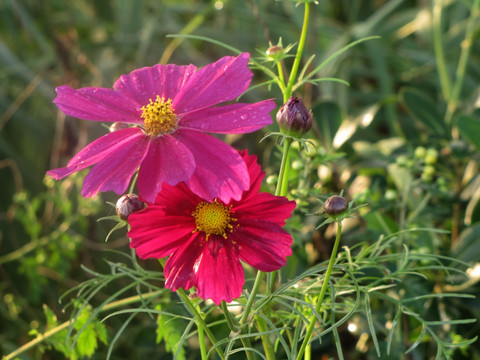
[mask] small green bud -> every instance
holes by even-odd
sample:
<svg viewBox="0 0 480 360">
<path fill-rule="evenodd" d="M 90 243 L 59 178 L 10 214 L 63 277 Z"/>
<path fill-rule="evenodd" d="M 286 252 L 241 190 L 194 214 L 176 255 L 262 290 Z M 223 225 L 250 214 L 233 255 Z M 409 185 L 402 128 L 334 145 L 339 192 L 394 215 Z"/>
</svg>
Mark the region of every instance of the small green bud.
<svg viewBox="0 0 480 360">
<path fill-rule="evenodd" d="M 401 155 L 396 158 L 396 163 L 401 166 L 407 166 L 409 158 L 405 155 Z"/>
<path fill-rule="evenodd" d="M 414 157 L 418 159 L 423 159 L 426 155 L 426 149 L 422 146 L 420 146 L 416 148 L 414 152 Z"/>
<path fill-rule="evenodd" d="M 312 111 L 307 109 L 300 98 L 294 97 L 290 97 L 284 105 L 279 110 L 276 115 L 277 122 L 281 131 L 287 135 L 291 135 L 296 137 L 300 137 L 304 134 L 309 131 L 312 126 L 312 120 L 313 116 Z"/>
<path fill-rule="evenodd" d="M 347 201 L 343 197 L 336 195 L 330 197 L 325 201 L 324 206 L 325 213 L 330 216 L 334 216 L 334 217 L 339 215 L 342 214 L 348 210 L 348 205 Z"/>
<path fill-rule="evenodd" d="M 266 183 L 269 185 L 274 185 L 276 184 L 278 180 L 278 176 L 276 175 L 269 175 L 266 179 Z"/>
<path fill-rule="evenodd" d="M 299 160 L 295 160 L 294 162 L 293 160 L 291 167 L 292 165 L 292 169 L 297 170 L 301 170 L 304 166 L 303 162 Z"/>
<path fill-rule="evenodd" d="M 127 220 L 130 214 L 137 212 L 143 209 L 146 205 L 134 194 L 126 194 L 119 198 L 116 204 L 116 211 L 118 216 L 123 220 Z"/>
<path fill-rule="evenodd" d="M 432 165 L 436 163 L 438 158 L 438 152 L 436 149 L 430 148 L 428 149 L 427 149 L 425 157 L 425 163 L 428 165 Z"/>
<path fill-rule="evenodd" d="M 431 176 L 435 175 L 435 167 L 431 165 L 426 165 L 423 170 L 423 174 L 425 174 L 427 176 Z"/>
<path fill-rule="evenodd" d="M 284 50 L 282 46 L 278 45 L 272 45 L 274 46 L 270 46 L 266 51 L 266 54 L 270 60 L 275 60 L 281 56 L 283 55 Z"/>
</svg>

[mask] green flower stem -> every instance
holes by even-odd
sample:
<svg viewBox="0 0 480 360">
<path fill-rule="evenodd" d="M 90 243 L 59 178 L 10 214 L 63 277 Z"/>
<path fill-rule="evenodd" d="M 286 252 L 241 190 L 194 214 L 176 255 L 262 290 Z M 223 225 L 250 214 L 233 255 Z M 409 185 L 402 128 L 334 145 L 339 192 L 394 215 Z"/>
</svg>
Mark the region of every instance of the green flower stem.
<svg viewBox="0 0 480 360">
<path fill-rule="evenodd" d="M 310 3 L 305 1 L 305 8 L 303 24 L 302 30 L 296 55 L 290 74 L 289 79 L 286 90 L 283 95 L 284 95 L 284 104 L 292 94 L 292 91 L 296 78 L 305 45 L 310 13 Z"/>
<path fill-rule="evenodd" d="M 318 300 L 315 309 L 317 315 L 319 312 L 328 287 L 329 280 L 331 275 L 336 258 L 339 246 L 342 231 L 341 222 L 337 222 L 337 233 L 335 243 L 333 248 L 328 266 L 325 275 L 324 280 Z M 296 359 L 300 360 L 309 344 L 313 332 L 315 327 L 316 320 L 316 316 L 312 314 L 308 328 L 301 347 L 297 355 Z"/>
<path fill-rule="evenodd" d="M 205 333 L 214 346 L 217 342 L 215 337 L 205 322 L 201 314 L 197 309 L 183 289 L 180 288 L 176 291 L 179 296 L 182 299 L 189 309 L 194 317 L 198 328 L 199 334 L 199 339 L 201 329 Z M 215 349 L 222 360 L 224 360 L 225 356 L 221 348 L 218 345 Z M 203 340 L 203 346 L 200 342 L 200 347 L 205 346 L 205 342 Z"/>
<path fill-rule="evenodd" d="M 225 316 L 225 318 L 229 327 L 231 331 L 235 333 L 239 331 L 239 328 L 238 323 L 237 323 L 228 309 L 227 305 L 225 301 L 222 301 L 220 305 L 221 308 Z"/>
<path fill-rule="evenodd" d="M 261 335 L 262 342 L 267 360 L 274 360 L 277 358 L 276 357 L 273 345 L 270 338 L 270 335 Z M 268 326 L 265 320 L 259 316 L 256 316 L 255 318 L 258 329 L 260 332 L 264 332 L 268 331 Z"/>
<path fill-rule="evenodd" d="M 197 328 L 198 330 L 198 336 L 200 349 L 201 355 L 201 359 L 204 360 L 208 360 L 205 342 L 205 338 L 203 329 L 202 328 L 198 326 Z M 197 307 L 197 311 L 199 312 L 201 311 L 198 305 Z"/>
<path fill-rule="evenodd" d="M 442 5 L 440 1 L 434 1 L 433 4 L 432 14 L 433 36 L 434 47 L 435 57 L 437 64 L 437 70 L 439 74 L 439 77 L 443 96 L 446 102 L 450 98 L 451 88 L 451 84 L 446 65 L 444 52 L 442 38 L 443 40 L 441 22 Z"/>
<path fill-rule="evenodd" d="M 285 137 L 283 144 L 283 151 L 280 169 L 279 171 L 278 180 L 275 193 L 276 196 L 286 196 L 288 188 L 288 174 L 289 170 L 288 161 L 288 155 L 292 141 L 292 138 Z"/>
<path fill-rule="evenodd" d="M 222 301 L 220 305 L 221 308 L 225 316 L 225 318 L 230 329 L 232 333 L 237 334 L 241 331 L 243 333 L 245 333 L 244 328 L 240 328 L 238 323 L 234 318 L 228 309 L 227 305 L 225 301 Z M 246 348 L 252 348 L 251 343 L 249 338 L 243 337 L 245 338 L 241 338 L 242 345 Z M 255 353 L 248 351 L 246 351 L 246 355 L 248 360 L 252 360 L 256 359 Z"/>
<path fill-rule="evenodd" d="M 256 295 L 257 294 L 260 287 L 262 281 L 264 277 L 265 273 L 261 271 L 258 271 L 257 274 L 252 290 L 248 299 L 240 321 L 240 326 L 243 327 L 247 323 Z"/>
<path fill-rule="evenodd" d="M 470 17 L 467 24 L 465 39 L 462 43 L 461 48 L 461 52 L 456 72 L 454 85 L 448 101 L 446 116 L 446 122 L 451 125 L 452 121 L 453 115 L 457 108 L 462 87 L 464 82 L 466 69 L 471 49 L 474 41 L 475 33 L 480 15 L 480 0 L 475 0 L 472 6 Z"/>
<path fill-rule="evenodd" d="M 47 339 L 53 336 L 72 325 L 75 319 L 71 319 L 49 330 L 42 334 L 38 334 L 36 338 L 25 344 L 16 350 L 7 355 L 1 358 L 3 360 L 11 360 L 16 358 L 23 353 L 45 341 Z M 106 305 L 99 312 L 103 312 L 134 303 L 159 296 L 163 291 L 161 290 L 140 295 L 134 296 L 116 301 Z"/>
<path fill-rule="evenodd" d="M 285 79 L 284 76 L 283 65 L 282 61 L 277 61 L 277 67 L 279 78 L 279 83 L 280 89 L 284 94 L 286 91 Z M 286 100 L 283 101 L 286 102 Z"/>
</svg>

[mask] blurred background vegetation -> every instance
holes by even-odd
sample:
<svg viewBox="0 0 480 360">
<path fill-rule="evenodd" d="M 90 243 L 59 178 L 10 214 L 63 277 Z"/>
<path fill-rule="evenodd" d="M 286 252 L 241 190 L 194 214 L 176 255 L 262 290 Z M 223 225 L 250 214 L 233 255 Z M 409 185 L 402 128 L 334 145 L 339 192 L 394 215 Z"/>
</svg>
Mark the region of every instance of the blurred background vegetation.
<svg viewBox="0 0 480 360">
<path fill-rule="evenodd" d="M 61 312 L 66 303 L 59 303 L 60 295 L 92 276 L 82 266 L 98 271 L 110 269 L 104 258 L 112 262 L 123 261 L 123 253 L 129 254 L 127 237 L 119 231 L 104 243 L 113 223 L 96 221 L 115 212 L 106 202 L 116 202 L 115 194 L 106 194 L 94 199 L 81 199 L 80 192 L 83 173 L 57 183 L 45 178 L 46 170 L 62 166 L 82 147 L 108 130 L 99 124 L 66 117 L 52 104 L 55 87 L 65 83 L 75 87 L 95 86 L 110 87 L 121 74 L 161 62 L 201 66 L 232 53 L 221 46 L 197 39 L 171 38 L 169 34 L 203 35 L 263 58 L 270 44 L 277 44 L 281 37 L 284 46 L 297 42 L 302 23 L 303 7 L 289 1 L 104 0 L 2 0 L 0 4 L 0 235 L 0 353 L 7 354 L 46 330 L 69 319 L 69 311 Z M 348 43 L 373 34 L 382 38 L 359 44 L 322 69 L 320 76 L 341 78 L 351 86 L 330 82 L 307 84 L 297 92 L 314 111 L 316 123 L 310 137 L 319 145 L 319 152 L 299 152 L 293 156 L 292 196 L 300 203 L 299 213 L 312 213 L 318 206 L 314 198 L 344 190 L 350 199 L 362 194 L 360 200 L 369 204 L 358 221 L 352 223 L 344 239 L 348 245 L 362 240 L 372 244 L 380 235 L 415 227 L 447 230 L 448 234 L 415 235 L 402 238 L 394 245 L 400 253 L 404 243 L 415 252 L 454 257 L 473 269 L 480 258 L 480 180 L 478 168 L 480 143 L 480 24 L 479 1 L 341 0 L 320 2 L 313 6 L 305 59 L 314 54 L 310 70 Z M 314 229 L 319 217 L 296 218 L 291 225 L 296 229 L 294 254 L 289 261 L 287 273 L 294 276 L 311 265 L 328 258 L 331 232 Z M 155 343 L 156 322 L 142 315 L 129 325 L 113 352 L 112 359 L 142 359 L 164 353 L 164 347 Z M 478 275 L 437 275 L 433 266 L 427 280 L 408 283 L 413 293 L 424 294 L 437 290 L 479 294 Z M 246 136 L 226 138 L 238 148 L 248 147 L 264 164 L 267 176 L 277 173 L 278 154 L 272 141 L 259 142 L 266 131 L 276 131 L 274 124 L 269 130 Z M 433 312 L 435 317 L 479 318 L 479 300 L 447 299 L 424 304 L 417 311 Z M 354 344 L 348 353 L 351 359 L 377 358 L 371 342 L 360 343 L 361 334 L 345 332 L 346 344 Z M 45 343 L 21 355 L 21 359 L 62 359 L 66 353 Z M 264 85 L 247 93 L 242 100 L 249 101 L 275 97 L 280 107 L 281 93 Z M 449 329 L 454 337 L 471 338 L 480 332 L 477 322 L 461 329 Z M 455 351 L 455 360 L 480 358 L 478 344 Z M 429 359 L 436 350 L 427 344 L 404 358 L 409 359 Z M 317 347 L 317 357 L 336 354 L 331 343 Z M 121 326 L 122 317 L 108 322 L 109 332 Z M 101 302 L 115 289 L 106 288 L 96 296 Z M 253 85 L 269 79 L 256 70 Z M 94 358 L 105 359 L 106 347 L 101 345 Z M 386 312 L 380 300 L 372 305 L 374 311 Z M 99 342 L 114 337 L 98 331 Z M 142 262 L 142 268 L 157 267 L 149 262 Z M 89 354 L 88 350 L 75 355 L 79 358 Z M 129 282 L 121 278 L 117 288 Z M 411 324 L 411 334 L 419 331 Z M 415 342 L 406 335 L 405 343 Z"/>
</svg>

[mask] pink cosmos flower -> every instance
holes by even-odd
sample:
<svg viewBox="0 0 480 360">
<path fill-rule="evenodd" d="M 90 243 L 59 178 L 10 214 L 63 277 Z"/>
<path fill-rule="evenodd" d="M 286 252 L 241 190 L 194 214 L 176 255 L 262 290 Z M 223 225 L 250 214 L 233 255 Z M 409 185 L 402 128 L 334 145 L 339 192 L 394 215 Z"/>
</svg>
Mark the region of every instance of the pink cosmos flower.
<svg viewBox="0 0 480 360">
<path fill-rule="evenodd" d="M 235 200 L 225 203 L 218 199 L 208 202 L 191 192 L 184 182 L 175 186 L 165 185 L 152 204 L 145 209 L 130 215 L 128 219 L 131 226 L 128 236 L 132 239 L 130 246 L 135 249 L 140 259 L 168 257 L 164 271 L 166 281 L 165 286 L 175 291 L 180 287 L 188 289 L 195 285 L 198 296 L 204 299 L 211 298 L 217 305 L 222 301 L 230 302 L 241 295 L 244 279 L 244 272 L 240 260 L 262 271 L 269 272 L 280 268 L 286 264 L 286 257 L 291 255 L 292 237 L 281 228 L 295 207 L 295 202 L 269 193 L 259 193 L 264 174 L 256 161 L 256 157 L 243 152 L 241 154 L 247 165 L 250 177 L 250 189 L 244 192 L 240 200 Z"/>
<path fill-rule="evenodd" d="M 127 75 L 123 75 L 115 82 L 113 89 L 89 87 L 76 90 L 68 86 L 61 86 L 56 89 L 57 95 L 54 102 L 65 114 L 87 120 L 124 123 L 136 125 L 109 133 L 89 144 L 71 159 L 66 167 L 46 172 L 57 180 L 95 164 L 85 178 L 82 193 L 83 197 L 90 197 L 101 191 L 112 190 L 118 194 L 124 193 L 134 173 L 139 169 L 138 180 L 139 194 L 146 200 L 152 202 L 164 183 L 172 185 L 185 181 L 193 192 L 206 199 L 218 198 L 226 202 L 233 198 L 238 200 L 249 185 L 247 167 L 237 151 L 220 140 L 202 132 L 221 133 L 249 133 L 272 123 L 269 113 L 275 106 L 272 99 L 251 104 L 237 103 L 219 106 L 214 105 L 235 99 L 248 88 L 253 75 L 248 67 L 249 53 L 243 53 L 236 57 L 225 57 L 198 70 L 195 66 L 159 65 L 138 69 Z"/>
</svg>

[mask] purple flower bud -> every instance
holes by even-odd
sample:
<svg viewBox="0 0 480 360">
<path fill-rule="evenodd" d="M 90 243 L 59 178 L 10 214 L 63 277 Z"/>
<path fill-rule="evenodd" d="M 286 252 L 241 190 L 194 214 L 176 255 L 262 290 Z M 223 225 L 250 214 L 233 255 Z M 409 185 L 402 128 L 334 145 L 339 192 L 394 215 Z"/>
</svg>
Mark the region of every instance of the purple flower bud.
<svg viewBox="0 0 480 360">
<path fill-rule="evenodd" d="M 313 115 L 311 110 L 307 110 L 302 100 L 296 97 L 290 97 L 286 103 L 281 107 L 277 113 L 276 117 L 280 130 L 285 134 L 298 137 L 309 131 L 312 126 L 312 121 Z"/>
<path fill-rule="evenodd" d="M 336 216 L 341 214 L 347 211 L 348 207 L 348 203 L 347 202 L 344 198 L 340 196 L 335 195 L 330 197 L 325 201 L 324 206 L 325 213 L 330 216 Z"/>
<path fill-rule="evenodd" d="M 133 213 L 139 211 L 143 209 L 145 205 L 135 194 L 126 194 L 119 198 L 116 204 L 116 211 L 121 220 L 127 220 L 128 216 Z"/>
</svg>

